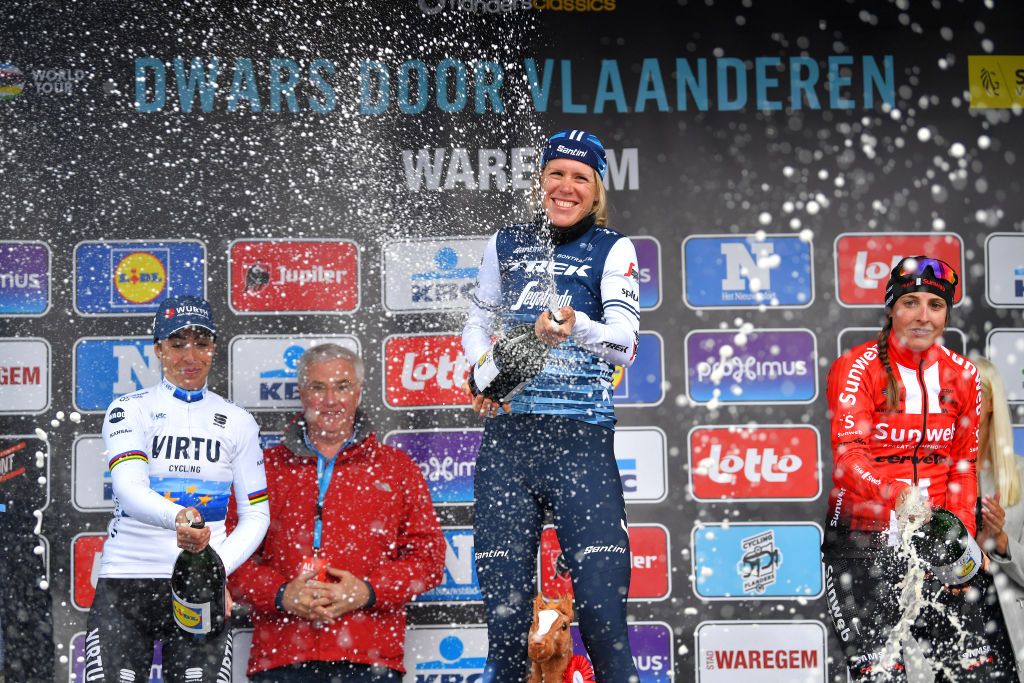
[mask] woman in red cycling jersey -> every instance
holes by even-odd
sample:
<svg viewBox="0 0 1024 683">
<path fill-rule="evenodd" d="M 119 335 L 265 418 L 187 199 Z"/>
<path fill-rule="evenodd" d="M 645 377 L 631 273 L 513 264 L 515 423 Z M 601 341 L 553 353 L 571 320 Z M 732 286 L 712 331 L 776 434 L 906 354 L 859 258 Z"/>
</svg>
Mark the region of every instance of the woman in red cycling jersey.
<svg viewBox="0 0 1024 683">
<path fill-rule="evenodd" d="M 827 396 L 832 426 L 833 476 L 823 550 L 828 609 L 854 681 L 905 681 L 906 677 L 901 653 L 885 657 L 886 642 L 901 618 L 898 583 L 907 575 L 907 559 L 900 551 L 896 516 L 916 485 L 930 506 L 943 507 L 957 516 L 972 536 L 975 532 L 976 476 L 981 385 L 976 368 L 967 360 L 937 343 L 947 324 L 959 275 L 946 262 L 924 256 L 903 258 L 892 270 L 885 294 L 885 323 L 876 340 L 858 346 L 837 359 L 828 373 Z M 924 584 L 924 607 L 910 630 L 924 648 L 939 680 L 976 681 L 999 680 L 1003 666 L 986 642 L 984 618 L 967 590 L 950 590 L 930 575 Z M 953 615 L 967 633 L 963 640 L 948 615 Z"/>
</svg>

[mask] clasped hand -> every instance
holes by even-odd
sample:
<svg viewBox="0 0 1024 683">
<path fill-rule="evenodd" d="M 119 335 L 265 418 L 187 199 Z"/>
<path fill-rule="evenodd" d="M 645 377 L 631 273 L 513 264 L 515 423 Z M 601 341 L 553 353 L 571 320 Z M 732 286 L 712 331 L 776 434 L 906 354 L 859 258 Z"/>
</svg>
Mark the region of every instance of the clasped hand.
<svg viewBox="0 0 1024 683">
<path fill-rule="evenodd" d="M 370 590 L 366 583 L 346 570 L 328 567 L 327 572 L 338 581 L 324 582 L 314 580 L 312 572 L 301 574 L 286 585 L 282 603 L 286 611 L 307 620 L 329 624 L 347 613 L 363 607 L 370 599 Z"/>
</svg>

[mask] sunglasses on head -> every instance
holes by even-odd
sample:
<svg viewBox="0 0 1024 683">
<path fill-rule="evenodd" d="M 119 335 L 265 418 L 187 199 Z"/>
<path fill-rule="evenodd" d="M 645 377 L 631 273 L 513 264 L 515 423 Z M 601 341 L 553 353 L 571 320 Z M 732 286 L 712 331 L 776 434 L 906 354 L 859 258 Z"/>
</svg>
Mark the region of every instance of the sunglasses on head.
<svg viewBox="0 0 1024 683">
<path fill-rule="evenodd" d="M 958 281 L 958 275 L 950 265 L 939 259 L 924 257 L 907 257 L 900 262 L 897 276 L 901 278 L 911 278 L 924 277 L 927 270 L 931 270 L 933 277 L 947 282 L 955 286 Z"/>
</svg>

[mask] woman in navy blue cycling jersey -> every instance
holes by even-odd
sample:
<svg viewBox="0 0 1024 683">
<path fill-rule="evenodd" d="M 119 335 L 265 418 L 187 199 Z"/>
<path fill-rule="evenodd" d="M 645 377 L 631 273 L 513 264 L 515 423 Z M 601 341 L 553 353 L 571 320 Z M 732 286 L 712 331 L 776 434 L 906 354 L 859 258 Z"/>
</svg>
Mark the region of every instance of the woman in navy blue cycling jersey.
<svg viewBox="0 0 1024 683">
<path fill-rule="evenodd" d="M 620 683 L 639 680 L 627 640 L 626 605 L 630 574 L 630 556 L 623 495 L 613 449 L 615 416 L 611 398 L 614 367 L 631 365 L 637 351 L 639 289 L 635 249 L 629 239 L 607 227 L 607 201 L 602 181 L 606 167 L 605 151 L 598 137 L 584 131 L 560 131 L 548 140 L 541 158 L 542 209 L 532 222 L 504 227 L 493 236 L 486 247 L 462 340 L 466 358 L 479 359 L 492 345 L 493 337 L 527 322 L 550 349 L 544 369 L 507 403 L 500 405 L 480 394 L 473 398 L 473 408 L 487 418 L 476 467 L 474 525 L 477 570 L 487 612 L 489 649 L 483 681 L 521 681 L 527 676 L 527 634 L 531 623 L 537 552 L 545 511 L 550 509 L 572 580 L 578 624 L 598 681 Z M 550 304 L 558 313 L 559 324 L 546 313 Z"/>
</svg>

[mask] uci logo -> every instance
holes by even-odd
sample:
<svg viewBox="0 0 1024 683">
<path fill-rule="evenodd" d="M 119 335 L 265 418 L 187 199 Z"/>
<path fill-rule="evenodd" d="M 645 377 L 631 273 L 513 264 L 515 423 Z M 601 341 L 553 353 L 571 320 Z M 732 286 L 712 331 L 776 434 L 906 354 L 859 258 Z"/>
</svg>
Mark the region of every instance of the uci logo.
<svg viewBox="0 0 1024 683">
<path fill-rule="evenodd" d="M 137 304 L 147 303 L 156 299 L 165 291 L 167 274 L 163 262 L 151 253 L 145 252 L 137 252 L 126 255 L 116 266 L 113 274 L 114 284 L 117 291 L 126 302 Z"/>
</svg>

